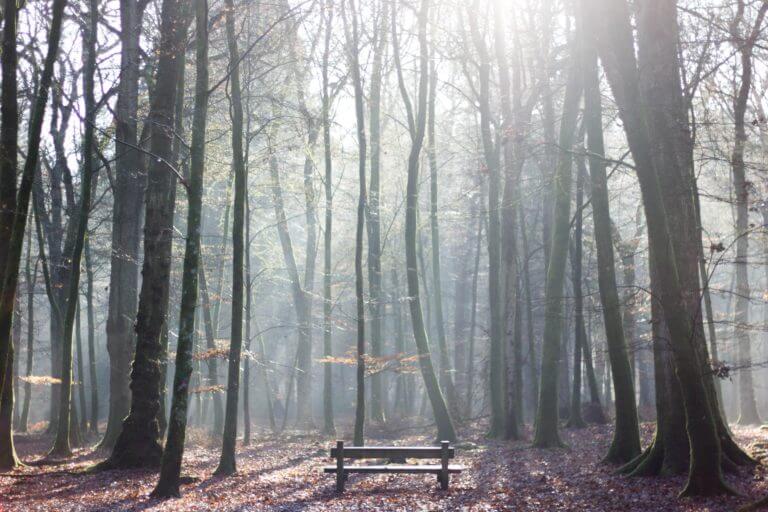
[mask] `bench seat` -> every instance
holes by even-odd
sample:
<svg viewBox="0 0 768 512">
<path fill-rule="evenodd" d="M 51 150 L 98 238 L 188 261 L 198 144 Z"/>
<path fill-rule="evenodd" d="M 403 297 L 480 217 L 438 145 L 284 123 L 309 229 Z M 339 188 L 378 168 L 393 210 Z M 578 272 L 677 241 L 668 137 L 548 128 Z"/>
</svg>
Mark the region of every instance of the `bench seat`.
<svg viewBox="0 0 768 512">
<path fill-rule="evenodd" d="M 343 471 L 346 473 L 400 473 L 417 474 L 421 473 L 432 474 L 440 474 L 442 470 L 441 464 L 418 465 L 396 464 L 388 464 L 386 465 L 368 465 L 344 466 Z M 461 473 L 465 468 L 460 465 L 448 465 L 448 473 Z M 335 466 L 323 466 L 324 473 L 337 473 L 337 467 Z"/>
<path fill-rule="evenodd" d="M 464 469 L 462 465 L 449 464 L 449 460 L 455 457 L 455 450 L 451 448 L 449 441 L 441 441 L 440 447 L 427 447 L 409 446 L 405 447 L 389 446 L 353 446 L 345 447 L 342 440 L 338 440 L 335 447 L 330 450 L 331 457 L 336 459 L 336 465 L 323 466 L 324 473 L 336 474 L 336 486 L 337 492 L 343 492 L 348 477 L 350 473 L 381 474 L 435 474 L 442 490 L 448 489 L 451 474 L 461 473 Z M 366 459 L 380 459 L 389 460 L 386 464 L 356 465 L 345 466 L 345 459 L 357 460 Z M 407 459 L 439 459 L 441 464 L 406 464 Z"/>
</svg>

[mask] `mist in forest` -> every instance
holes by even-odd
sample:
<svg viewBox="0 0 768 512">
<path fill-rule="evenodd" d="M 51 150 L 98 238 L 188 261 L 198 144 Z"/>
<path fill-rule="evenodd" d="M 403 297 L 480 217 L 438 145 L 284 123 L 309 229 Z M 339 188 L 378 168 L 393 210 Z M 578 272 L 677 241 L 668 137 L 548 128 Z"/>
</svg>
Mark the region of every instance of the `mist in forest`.
<svg viewBox="0 0 768 512">
<path fill-rule="evenodd" d="M 422 482 L 406 476 L 386 506 L 365 490 L 346 503 L 316 469 L 338 438 L 351 446 L 452 444 L 466 464 L 450 494 L 429 497 L 435 509 L 457 509 L 471 496 L 490 510 L 677 509 L 688 497 L 735 496 L 710 507 L 760 506 L 768 449 L 765 421 L 768 416 L 768 36 L 767 1 L 617 0 L 2 0 L 0 79 L 0 510 L 67 510 L 87 493 L 51 498 L 60 466 L 68 482 L 93 486 L 90 506 L 103 511 L 189 494 L 185 508 L 233 510 L 263 506 L 247 497 L 268 492 L 234 486 L 226 477 L 247 474 L 251 485 L 268 474 L 264 460 L 284 459 L 323 493 L 306 497 L 288 483 L 283 498 L 323 508 L 415 509 Z M 550 479 L 551 463 L 578 473 L 578 459 L 589 461 L 588 479 L 608 478 L 621 487 L 620 504 L 573 482 L 558 490 L 570 502 L 530 502 L 539 469 Z M 103 479 L 139 468 L 153 476 L 125 487 L 135 493 L 108 498 Z M 633 500 L 640 475 L 667 482 L 644 507 Z M 206 502 L 205 482 L 213 475 L 223 478 L 223 499 Z M 349 484 L 387 486 L 393 481 L 366 476 Z M 490 487 L 507 489 L 507 497 L 488 497 Z M 520 450 L 527 471 L 513 472 Z"/>
</svg>

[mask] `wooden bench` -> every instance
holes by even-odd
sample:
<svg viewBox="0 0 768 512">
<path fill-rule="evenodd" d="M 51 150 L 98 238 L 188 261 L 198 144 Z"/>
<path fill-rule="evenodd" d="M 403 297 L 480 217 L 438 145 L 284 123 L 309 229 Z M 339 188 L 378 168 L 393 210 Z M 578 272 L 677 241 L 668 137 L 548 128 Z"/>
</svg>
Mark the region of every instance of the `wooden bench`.
<svg viewBox="0 0 768 512">
<path fill-rule="evenodd" d="M 330 457 L 336 459 L 336 465 L 324 466 L 324 473 L 336 473 L 336 490 L 342 493 L 349 473 L 395 473 L 418 474 L 435 474 L 443 490 L 448 489 L 450 474 L 461 473 L 464 468 L 459 465 L 449 465 L 448 460 L 455 458 L 455 451 L 448 441 L 442 441 L 440 447 L 408 447 L 386 446 L 357 446 L 345 447 L 343 441 L 337 441 L 336 447 L 330 450 Z M 377 465 L 345 465 L 345 459 L 387 459 L 389 463 Z M 407 464 L 405 459 L 439 459 L 441 464 Z"/>
</svg>

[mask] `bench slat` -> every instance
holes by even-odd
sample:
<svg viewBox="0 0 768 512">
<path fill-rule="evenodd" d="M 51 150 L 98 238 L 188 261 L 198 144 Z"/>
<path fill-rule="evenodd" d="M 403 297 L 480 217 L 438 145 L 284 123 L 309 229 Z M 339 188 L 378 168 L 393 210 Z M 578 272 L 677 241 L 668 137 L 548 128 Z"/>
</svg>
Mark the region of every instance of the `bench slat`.
<svg viewBox="0 0 768 512">
<path fill-rule="evenodd" d="M 426 459 L 432 458 L 437 459 L 441 458 L 441 447 L 410 447 L 388 446 L 359 447 L 351 446 L 344 446 L 343 451 L 344 458 L 356 458 L 360 459 L 369 458 L 391 458 L 398 457 L 403 458 Z M 448 458 L 455 458 L 455 453 L 454 448 L 448 448 Z M 330 455 L 333 459 L 337 457 L 337 448 L 331 448 Z"/>
<path fill-rule="evenodd" d="M 410 465 L 390 464 L 388 465 L 373 465 L 351 466 L 344 466 L 344 473 L 385 473 L 440 474 L 442 466 L 438 464 L 434 465 Z M 465 468 L 460 465 L 448 465 L 448 473 L 461 473 Z M 324 473 L 337 473 L 337 467 L 335 466 L 324 466 Z"/>
</svg>

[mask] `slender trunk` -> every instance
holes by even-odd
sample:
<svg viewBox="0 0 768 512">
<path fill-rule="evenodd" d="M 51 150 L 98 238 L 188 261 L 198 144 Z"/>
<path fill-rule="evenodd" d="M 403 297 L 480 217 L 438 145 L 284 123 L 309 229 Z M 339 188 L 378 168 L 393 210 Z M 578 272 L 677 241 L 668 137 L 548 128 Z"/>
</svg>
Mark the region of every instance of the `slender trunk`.
<svg viewBox="0 0 768 512">
<path fill-rule="evenodd" d="M 429 69 L 428 58 L 427 27 L 429 0 L 422 0 L 418 13 L 419 65 L 419 83 L 416 115 L 414 115 L 402 75 L 396 29 L 396 13 L 394 7 L 392 27 L 394 52 L 400 90 L 409 115 L 409 124 L 412 144 L 408 160 L 405 243 L 408 294 L 413 330 L 426 391 L 433 410 L 439 440 L 456 441 L 456 435 L 452 419 L 443 396 L 432 362 L 428 337 L 423 318 L 419 290 L 417 253 L 416 248 L 419 171 L 420 154 L 423 146 L 426 127 L 428 76 Z"/>
<path fill-rule="evenodd" d="M 94 83 L 96 68 L 96 45 L 98 22 L 98 0 L 90 0 L 88 6 L 88 27 L 84 36 L 86 40 L 83 46 L 87 48 L 83 73 L 85 113 L 85 121 L 83 145 L 83 164 L 79 208 L 74 245 L 69 261 L 71 266 L 69 282 L 67 288 L 66 310 L 64 318 L 64 328 L 62 346 L 62 383 L 60 389 L 60 406 L 57 432 L 53 447 L 49 455 L 59 457 L 71 454 L 70 441 L 70 424 L 72 381 L 72 339 L 75 317 L 79 310 L 79 288 L 82 254 L 86 236 L 92 196 L 91 190 L 94 172 L 95 128 L 97 109 L 94 93 Z M 82 382 L 82 348 L 78 324 L 78 350 L 79 354 L 78 373 Z M 81 405 L 85 404 L 85 394 L 81 392 Z M 84 415 L 85 411 L 81 409 L 80 414 Z"/>
<path fill-rule="evenodd" d="M 31 261 L 32 260 L 31 249 L 32 245 L 31 226 L 28 237 L 26 265 L 25 274 L 27 286 L 27 325 L 26 364 L 25 374 L 27 378 L 31 376 L 33 367 L 34 357 L 34 341 L 35 337 L 34 324 L 34 300 L 35 286 L 37 278 L 37 260 L 33 269 Z M 27 432 L 31 398 L 32 386 L 28 379 L 24 385 L 24 399 L 19 427 L 19 432 Z"/>
<path fill-rule="evenodd" d="M 369 192 L 366 212 L 368 227 L 368 266 L 371 356 L 375 359 L 382 357 L 382 343 L 383 303 L 381 257 L 380 177 L 381 157 L 381 104 L 382 74 L 384 52 L 387 45 L 388 22 L 387 3 L 381 2 L 381 9 L 374 48 L 373 63 L 371 79 L 369 107 L 370 111 L 369 127 L 370 131 L 370 179 Z M 377 422 L 384 422 L 385 418 L 384 412 L 385 408 L 384 400 L 385 394 L 382 385 L 382 372 L 376 372 L 370 379 L 370 418 Z"/>
<path fill-rule="evenodd" d="M 243 445 L 250 445 L 251 429 L 250 394 L 251 359 L 251 347 L 252 343 L 251 336 L 252 290 L 252 284 L 253 275 L 251 269 L 251 220 L 250 201 L 248 191 L 246 186 L 245 199 L 245 291 L 246 295 L 245 314 L 245 339 L 247 356 L 244 363 L 243 382 L 243 420 L 244 426 Z"/>
<path fill-rule="evenodd" d="M 474 401 L 475 359 L 475 344 L 477 320 L 478 292 L 478 286 L 483 234 L 484 218 L 484 211 L 479 217 L 477 229 L 474 263 L 474 267 L 472 277 L 470 319 L 468 336 L 467 373 L 467 387 L 465 404 L 466 408 L 464 415 L 467 418 L 472 418 Z"/>
<path fill-rule="evenodd" d="M 325 19 L 325 27 L 324 48 L 322 64 L 322 116 L 325 172 L 324 179 L 325 205 L 323 288 L 323 354 L 326 359 L 332 357 L 332 254 L 333 198 L 332 181 L 333 173 L 331 148 L 330 119 L 329 62 L 334 10 L 333 0 L 328 0 Z M 323 402 L 324 420 L 323 432 L 330 435 L 335 433 L 333 409 L 333 385 L 332 364 L 327 362 L 323 364 L 324 372 Z"/>
<path fill-rule="evenodd" d="M 90 249 L 89 237 L 86 237 L 84 251 L 86 278 L 86 299 L 88 358 L 91 409 L 90 412 L 90 432 L 98 435 L 99 402 L 97 374 L 94 305 L 94 274 Z"/>
<path fill-rule="evenodd" d="M 528 376 L 529 387 L 528 400 L 528 410 L 535 411 L 538 407 L 539 380 L 538 382 L 539 368 L 535 343 L 532 290 L 529 265 L 531 254 L 528 244 L 528 237 L 526 228 L 525 209 L 522 204 L 520 207 L 520 230 L 522 245 L 522 257 L 523 286 L 525 293 L 526 325 L 527 348 Z"/>
<path fill-rule="evenodd" d="M 574 303 L 574 336 L 573 365 L 573 375 L 570 408 L 570 415 L 566 426 L 573 428 L 582 428 L 586 425 L 582 416 L 582 402 L 581 398 L 582 378 L 582 357 L 585 331 L 584 326 L 584 299 L 582 295 L 583 241 L 584 176 L 586 172 L 582 157 L 578 155 L 576 189 L 576 199 L 575 206 L 577 210 L 576 214 L 573 238 L 571 245 L 571 273 Z"/>
<path fill-rule="evenodd" d="M 731 165 L 736 203 L 736 302 L 734 314 L 734 335 L 738 348 L 739 424 L 746 425 L 760 424 L 760 419 L 757 408 L 753 378 L 751 341 L 749 333 L 750 325 L 750 290 L 748 261 L 749 239 L 749 200 L 750 184 L 747 180 L 744 155 L 747 138 L 745 118 L 752 82 L 752 50 L 766 12 L 765 7 L 761 7 L 752 34 L 742 37 L 739 30 L 745 8 L 743 0 L 739 0 L 737 14 L 731 31 L 740 53 L 741 68 L 740 85 L 734 100 L 734 142 L 731 158 Z"/>
<path fill-rule="evenodd" d="M 366 150 L 367 152 L 364 115 L 364 103 L 359 55 L 360 49 L 357 8 L 354 0 L 349 0 L 349 16 L 351 20 L 351 32 L 348 21 L 346 9 L 342 10 L 346 36 L 347 51 L 354 89 L 358 150 L 358 177 L 359 185 L 355 245 L 355 281 L 357 337 L 357 364 L 356 399 L 354 433 L 354 443 L 359 446 L 364 444 L 365 405 L 365 318 L 363 265 L 362 261 L 366 204 Z"/>
<path fill-rule="evenodd" d="M 577 60 L 574 55 L 569 69 L 562 114 L 559 142 L 560 152 L 553 186 L 555 193 L 555 208 L 550 256 L 547 267 L 545 310 L 545 322 L 543 342 L 540 387 L 533 445 L 538 448 L 562 446 L 558 430 L 558 365 L 561 355 L 562 303 L 570 225 L 570 211 L 572 175 L 571 168 L 572 161 L 571 150 L 573 145 L 580 100 L 582 93 L 582 80 Z"/>
<path fill-rule="evenodd" d="M 7 255 L 3 266 L 3 284 L 0 299 L 0 398 L 4 394 L 5 383 L 11 383 L 7 376 L 12 370 L 12 366 L 6 363 L 12 350 L 11 330 L 14 306 L 30 197 L 38 164 L 41 141 L 41 132 L 59 44 L 66 0 L 54 0 L 51 9 L 51 23 L 48 36 L 48 48 L 29 123 L 27 147 L 28 151 L 14 204 L 6 202 L 9 195 L 3 190 L 2 201 L 15 212 L 12 219 L 6 217 L 2 223 L 2 245 L 0 253 Z M 17 61 L 15 46 L 16 17 L 17 7 L 6 0 L 4 7 L 3 53 L 2 70 L 3 75 L 2 98 L 2 132 L 0 136 L 0 144 L 3 153 L 1 173 L 3 186 L 15 192 L 16 173 L 17 133 L 18 127 L 16 89 L 6 85 L 9 80 L 15 82 Z"/>
<path fill-rule="evenodd" d="M 167 442 L 162 458 L 159 482 L 151 495 L 158 497 L 179 496 L 179 481 L 185 440 L 188 408 L 188 392 L 193 369 L 192 353 L 195 334 L 195 312 L 198 296 L 198 279 L 200 275 L 200 239 L 202 208 L 203 180 L 205 164 L 205 135 L 207 115 L 208 91 L 208 8 L 206 0 L 196 0 L 194 5 L 196 24 L 196 79 L 188 194 L 187 233 L 183 269 L 179 329 L 171 409 L 169 417 Z"/>
<path fill-rule="evenodd" d="M 585 122 L 587 131 L 594 229 L 597 247 L 598 278 L 608 350 L 615 393 L 615 412 L 616 422 L 613 439 L 605 458 L 608 463 L 624 463 L 630 461 L 640 453 L 639 429 L 634 387 L 622 322 L 619 297 L 616 285 L 614 256 L 612 244 L 607 179 L 603 157 L 604 151 L 602 120 L 602 112 L 597 65 L 597 50 L 587 36 L 583 38 L 583 49 L 585 92 Z"/>
<path fill-rule="evenodd" d="M 499 196 L 501 185 L 498 153 L 494 143 L 491 129 L 490 90 L 490 75 L 491 67 L 489 53 L 473 13 L 469 13 L 470 29 L 475 46 L 479 54 L 479 77 L 480 129 L 484 155 L 489 177 L 487 213 L 489 217 L 487 238 L 489 263 L 488 268 L 488 283 L 490 318 L 490 349 L 489 382 L 491 409 L 491 420 L 488 435 L 494 437 L 503 435 L 506 416 L 505 409 L 503 367 L 504 348 L 503 344 L 504 328 L 502 305 L 501 243 L 502 235 L 499 213 L 500 209 Z"/>
<path fill-rule="evenodd" d="M 440 245 L 440 237 L 438 211 L 438 169 L 436 151 L 436 105 L 438 74 L 435 59 L 431 58 L 429 75 L 427 141 L 426 147 L 430 181 L 430 229 L 431 233 L 432 273 L 435 318 L 440 366 L 440 384 L 445 393 L 449 408 L 455 416 L 458 412 L 458 403 L 452 375 L 453 371 L 447 347 L 443 309 Z"/>
<path fill-rule="evenodd" d="M 200 274 L 198 280 L 199 291 L 202 304 L 201 310 L 204 327 L 206 343 L 206 349 L 211 350 L 216 350 L 215 337 L 215 331 L 211 314 L 211 303 L 208 291 L 205 267 L 202 264 L 198 266 Z M 223 403 L 221 393 L 213 393 L 213 423 L 211 432 L 215 435 L 221 435 L 223 427 Z M 208 371 L 207 386 L 216 386 L 218 383 L 218 364 L 217 357 L 212 357 L 206 360 L 206 366 Z"/>
<path fill-rule="evenodd" d="M 243 279 L 245 195 L 247 180 L 243 150 L 243 111 L 240 80 L 240 57 L 235 32 L 235 12 L 233 0 L 225 0 L 227 42 L 231 72 L 230 81 L 231 95 L 233 164 L 235 176 L 233 215 L 232 313 L 227 392 L 226 400 L 223 441 L 221 457 L 215 475 L 230 475 L 236 472 L 235 452 L 237 429 L 237 413 L 243 328 Z"/>
<path fill-rule="evenodd" d="M 141 63 L 140 35 L 145 2 L 134 0 L 120 0 L 121 57 L 115 117 L 115 178 L 113 186 L 113 205 L 111 255 L 111 266 L 109 282 L 108 316 L 106 326 L 106 342 L 110 365 L 109 382 L 109 406 L 106 430 L 99 447 L 110 451 L 113 447 L 121 430 L 124 418 L 128 415 L 131 402 L 130 375 L 136 340 L 133 324 L 137 313 L 142 211 L 136 206 L 143 204 L 146 173 L 143 155 L 135 148 L 139 145 L 138 130 L 138 92 Z"/>
<path fill-rule="evenodd" d="M 84 364 L 83 348 L 81 326 L 81 310 L 80 301 L 78 300 L 77 308 L 75 319 L 75 342 L 77 354 L 76 364 L 77 366 L 77 379 L 80 381 L 72 383 L 77 386 L 78 394 L 78 402 L 80 413 L 78 426 L 81 436 L 85 436 L 88 431 L 88 419 L 86 403 Z"/>
</svg>

